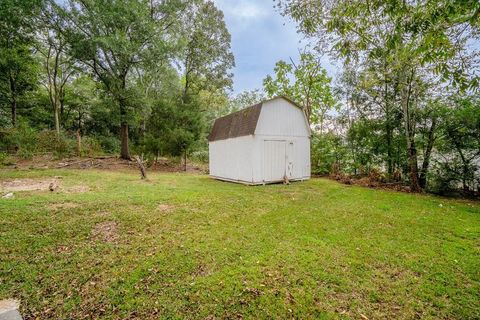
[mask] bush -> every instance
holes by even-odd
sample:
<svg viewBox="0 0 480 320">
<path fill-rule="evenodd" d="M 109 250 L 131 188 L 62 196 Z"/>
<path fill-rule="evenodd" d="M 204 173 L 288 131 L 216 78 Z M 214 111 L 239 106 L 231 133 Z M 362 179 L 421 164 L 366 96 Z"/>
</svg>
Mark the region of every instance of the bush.
<svg viewBox="0 0 480 320">
<path fill-rule="evenodd" d="M 111 154 L 118 153 L 120 152 L 120 142 L 118 138 L 119 137 L 105 136 L 99 136 L 95 138 L 99 144 L 100 148 L 103 152 Z"/>
<path fill-rule="evenodd" d="M 14 163 L 10 157 L 8 153 L 4 152 L 0 152 L 0 165 L 6 166 L 4 165 L 10 165 L 14 164 Z"/>
<path fill-rule="evenodd" d="M 341 137 L 332 133 L 327 133 L 323 134 L 317 133 L 312 134 L 311 160 L 312 164 L 312 173 L 324 175 L 327 174 L 337 174 L 341 171 L 344 171 L 345 153 L 345 149 Z"/>
<path fill-rule="evenodd" d="M 61 158 L 62 157 L 74 155 L 76 150 L 76 140 L 64 134 L 63 132 L 58 136 L 56 132 L 51 130 L 47 130 L 39 132 L 37 137 L 38 143 L 38 151 L 46 153 L 50 152 L 54 153 L 57 157 Z"/>
<path fill-rule="evenodd" d="M 102 147 L 100 143 L 96 138 L 85 136 L 86 137 L 82 137 L 81 144 L 81 155 L 83 156 L 92 157 L 103 153 Z"/>
<path fill-rule="evenodd" d="M 0 150 L 12 154 L 17 154 L 24 158 L 30 158 L 37 150 L 37 134 L 36 130 L 30 127 L 25 123 L 19 123 L 16 128 L 5 129 L 0 132 Z"/>
<path fill-rule="evenodd" d="M 198 151 L 192 152 L 192 154 L 190 156 L 191 160 L 202 163 L 208 163 L 209 161 L 209 154 L 208 150 L 200 150 L 202 151 Z"/>
<path fill-rule="evenodd" d="M 20 157 L 26 159 L 30 159 L 35 155 L 40 154 L 51 153 L 60 158 L 76 155 L 77 151 L 77 138 L 75 134 L 63 132 L 58 136 L 56 132 L 52 130 L 37 131 L 24 123 L 21 123 L 15 128 L 0 130 L 0 152 L 8 154 L 15 154 Z M 117 153 L 120 149 L 120 143 L 117 138 L 101 136 L 97 138 L 85 136 L 81 140 L 82 155 L 87 156 L 92 156 L 104 153 Z"/>
</svg>

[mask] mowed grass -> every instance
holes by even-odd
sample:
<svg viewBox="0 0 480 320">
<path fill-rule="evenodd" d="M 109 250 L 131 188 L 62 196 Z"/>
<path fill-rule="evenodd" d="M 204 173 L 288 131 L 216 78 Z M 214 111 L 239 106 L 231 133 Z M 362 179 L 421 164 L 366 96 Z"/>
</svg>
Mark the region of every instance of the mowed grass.
<svg viewBox="0 0 480 320">
<path fill-rule="evenodd" d="M 1 179 L 63 176 L 62 187 L 89 186 L 91 191 L 82 193 L 50 192 L 17 192 L 14 199 L 0 199 L 0 297 L 21 299 L 21 309 L 26 319 L 79 319 L 83 318 L 128 319 L 186 318 L 190 319 L 243 319 L 305 318 L 328 319 L 480 319 L 480 203 L 450 200 L 426 195 L 414 195 L 347 186 L 322 178 L 289 185 L 273 185 L 252 187 L 216 181 L 203 175 L 150 173 L 148 181 L 141 181 L 136 172 L 79 171 L 70 170 L 0 171 Z M 117 226 L 104 237 L 95 230 L 103 223 Z"/>
</svg>

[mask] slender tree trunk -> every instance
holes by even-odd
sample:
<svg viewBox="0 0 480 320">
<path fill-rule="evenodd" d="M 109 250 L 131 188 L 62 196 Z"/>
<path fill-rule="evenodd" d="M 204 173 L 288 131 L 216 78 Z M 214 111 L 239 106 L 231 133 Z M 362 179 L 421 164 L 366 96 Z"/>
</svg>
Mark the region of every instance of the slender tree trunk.
<svg viewBox="0 0 480 320">
<path fill-rule="evenodd" d="M 409 144 L 408 149 L 408 161 L 409 167 L 410 185 L 411 191 L 415 192 L 419 192 L 422 190 L 420 186 L 418 172 L 417 151 L 414 140 L 411 140 L 407 143 Z"/>
<path fill-rule="evenodd" d="M 121 122 L 120 134 L 121 142 L 121 151 L 120 158 L 127 160 L 131 160 L 129 149 L 129 140 L 128 123 L 126 119 L 127 115 L 127 111 L 126 107 L 127 105 L 126 100 L 121 96 L 118 101 L 120 110 Z M 125 76 L 122 80 L 123 84 L 122 89 L 125 90 L 126 88 Z"/>
<path fill-rule="evenodd" d="M 387 152 L 387 167 L 388 175 L 389 179 L 391 179 L 393 175 L 393 169 L 392 148 L 392 142 L 393 130 L 392 130 L 389 117 L 387 116 L 386 132 Z"/>
<path fill-rule="evenodd" d="M 10 83 L 11 97 L 12 95 L 11 102 L 11 118 L 12 126 L 15 127 L 17 122 L 17 108 L 16 89 L 16 85 L 14 77 L 11 74 L 10 76 Z"/>
<path fill-rule="evenodd" d="M 462 180 L 463 188 L 464 193 L 468 193 L 469 189 L 468 185 L 467 184 L 468 167 L 465 163 L 463 166 L 463 176 Z"/>
<path fill-rule="evenodd" d="M 469 163 L 462 151 L 461 147 L 459 146 L 458 142 L 455 142 L 455 147 L 461 158 L 462 162 L 462 185 L 464 193 L 467 193 L 469 190 L 468 183 L 467 185 L 468 173 L 468 167 Z"/>
<path fill-rule="evenodd" d="M 428 139 L 423 161 L 422 165 L 422 169 L 420 174 L 419 183 L 421 188 L 423 189 L 426 187 L 427 181 L 427 176 L 430 162 L 431 154 L 433 147 L 435 139 L 436 119 L 433 119 L 432 122 L 428 135 Z"/>
<path fill-rule="evenodd" d="M 419 183 L 418 168 L 417 155 L 417 151 L 414 139 L 414 134 L 413 129 L 411 123 L 411 119 L 409 107 L 412 87 L 412 83 L 414 74 L 413 71 L 411 77 L 408 81 L 408 88 L 403 90 L 402 105 L 403 112 L 404 118 L 404 122 L 407 145 L 407 154 L 409 170 L 410 183 L 410 187 L 411 191 L 415 192 L 419 192 L 422 190 Z"/>
<path fill-rule="evenodd" d="M 81 155 L 81 138 L 80 129 L 78 129 L 76 133 L 77 139 L 77 156 L 80 157 Z"/>
<path fill-rule="evenodd" d="M 54 111 L 55 129 L 57 136 L 60 136 L 60 121 L 59 110 L 57 101 L 55 101 Z"/>
<path fill-rule="evenodd" d="M 388 179 L 391 179 L 393 175 L 393 170 L 392 147 L 392 142 L 393 132 L 391 120 L 390 104 L 388 98 L 388 86 L 387 67 L 387 63 L 385 60 L 384 71 L 384 100 L 385 104 L 386 122 L 386 131 L 387 153 L 387 165 Z"/>
<path fill-rule="evenodd" d="M 186 173 L 187 169 L 187 149 L 185 149 L 184 152 L 184 170 Z"/>
<path fill-rule="evenodd" d="M 14 127 L 16 126 L 17 118 L 17 102 L 15 96 L 11 102 L 11 118 L 12 126 Z"/>
</svg>

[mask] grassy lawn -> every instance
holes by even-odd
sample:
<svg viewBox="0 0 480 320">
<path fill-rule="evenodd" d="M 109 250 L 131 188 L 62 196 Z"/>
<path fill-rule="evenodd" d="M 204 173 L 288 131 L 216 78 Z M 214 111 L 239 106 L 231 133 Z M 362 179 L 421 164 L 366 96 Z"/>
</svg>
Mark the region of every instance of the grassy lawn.
<svg viewBox="0 0 480 320">
<path fill-rule="evenodd" d="M 421 195 L 414 195 L 348 186 L 324 179 L 316 179 L 302 183 L 251 187 L 212 180 L 203 175 L 150 173 L 150 181 L 140 181 L 138 173 L 62 170 L 10 171 L 2 170 L 0 180 L 62 176 L 62 188 L 89 186 L 90 192 L 15 192 L 15 199 L 0 199 L 0 297 L 21 299 L 23 313 L 27 319 L 131 318 L 142 319 L 173 318 L 237 318 L 396 319 L 480 319 L 480 204 Z"/>
</svg>

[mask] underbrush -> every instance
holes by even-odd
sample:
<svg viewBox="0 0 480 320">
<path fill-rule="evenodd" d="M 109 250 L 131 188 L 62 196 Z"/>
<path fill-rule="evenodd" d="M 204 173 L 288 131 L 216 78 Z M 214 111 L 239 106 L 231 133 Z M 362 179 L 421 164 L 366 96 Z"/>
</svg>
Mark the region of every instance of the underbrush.
<svg viewBox="0 0 480 320">
<path fill-rule="evenodd" d="M 15 128 L 3 129 L 0 130 L 0 151 L 3 155 L 0 158 L 0 163 L 5 165 L 9 157 L 14 156 L 23 159 L 32 159 L 34 155 L 51 154 L 56 158 L 63 158 L 73 156 L 85 156 L 90 157 L 107 153 L 115 152 L 119 149 L 118 144 L 115 144 L 110 137 L 98 137 L 82 136 L 80 142 L 80 151 L 78 148 L 79 144 L 75 133 L 62 131 L 59 136 L 54 130 L 36 130 L 24 124 L 21 124 Z"/>
</svg>

